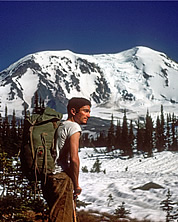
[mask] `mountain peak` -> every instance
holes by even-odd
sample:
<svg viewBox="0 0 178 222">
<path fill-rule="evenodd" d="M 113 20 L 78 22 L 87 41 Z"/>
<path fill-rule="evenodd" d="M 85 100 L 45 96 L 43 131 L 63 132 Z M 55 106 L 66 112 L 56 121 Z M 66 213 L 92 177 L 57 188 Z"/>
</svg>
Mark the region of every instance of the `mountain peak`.
<svg viewBox="0 0 178 222">
<path fill-rule="evenodd" d="M 66 112 L 66 108 L 67 100 L 74 96 L 81 96 L 91 99 L 94 109 L 95 115 L 101 116 L 103 112 L 110 118 L 110 114 L 121 115 L 123 108 L 129 110 L 131 118 L 138 118 L 148 107 L 157 113 L 160 108 L 160 104 L 165 104 L 166 107 L 172 107 L 173 111 L 177 110 L 178 98 L 176 90 L 178 86 L 178 64 L 168 58 L 165 54 L 143 46 L 138 46 L 119 53 L 113 54 L 87 55 L 77 54 L 68 50 L 56 51 L 43 51 L 28 55 L 18 61 L 2 72 L 0 74 L 0 88 L 2 107 L 3 111 L 6 104 L 10 113 L 17 107 L 16 111 L 20 117 L 25 105 L 32 111 L 35 92 L 38 92 L 39 97 L 44 100 L 46 105 L 64 113 Z"/>
</svg>

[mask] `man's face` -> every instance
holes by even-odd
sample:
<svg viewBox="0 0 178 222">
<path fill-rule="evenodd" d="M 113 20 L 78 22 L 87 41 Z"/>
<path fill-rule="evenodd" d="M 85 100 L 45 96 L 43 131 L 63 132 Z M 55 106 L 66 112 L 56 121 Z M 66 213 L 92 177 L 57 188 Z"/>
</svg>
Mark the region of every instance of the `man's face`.
<svg viewBox="0 0 178 222">
<path fill-rule="evenodd" d="M 79 123 L 80 124 L 87 124 L 87 122 L 90 117 L 90 111 L 91 113 L 90 106 L 88 105 L 81 107 L 79 111 L 77 112 L 76 113 L 74 117 L 75 122 Z"/>
</svg>

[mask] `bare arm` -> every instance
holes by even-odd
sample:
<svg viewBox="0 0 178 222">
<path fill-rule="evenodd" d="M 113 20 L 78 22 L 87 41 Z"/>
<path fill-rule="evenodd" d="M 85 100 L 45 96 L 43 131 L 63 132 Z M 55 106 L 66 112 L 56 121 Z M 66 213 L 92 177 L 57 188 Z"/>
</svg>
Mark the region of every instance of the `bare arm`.
<svg viewBox="0 0 178 222">
<path fill-rule="evenodd" d="M 78 154 L 79 145 L 80 133 L 81 132 L 78 132 L 74 134 L 70 137 L 70 173 L 69 173 L 74 185 L 74 194 L 79 195 L 81 191 L 81 187 L 80 189 L 78 180 L 79 176 L 79 170 L 80 162 Z"/>
</svg>

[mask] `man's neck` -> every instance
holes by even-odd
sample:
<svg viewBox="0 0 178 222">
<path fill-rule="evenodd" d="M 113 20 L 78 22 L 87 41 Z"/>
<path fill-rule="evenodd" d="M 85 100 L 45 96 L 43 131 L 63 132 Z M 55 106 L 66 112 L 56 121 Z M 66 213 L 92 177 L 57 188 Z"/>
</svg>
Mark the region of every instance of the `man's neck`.
<svg viewBox="0 0 178 222">
<path fill-rule="evenodd" d="M 67 121 L 76 122 L 74 119 L 73 115 L 72 117 L 68 117 L 67 120 Z"/>
</svg>

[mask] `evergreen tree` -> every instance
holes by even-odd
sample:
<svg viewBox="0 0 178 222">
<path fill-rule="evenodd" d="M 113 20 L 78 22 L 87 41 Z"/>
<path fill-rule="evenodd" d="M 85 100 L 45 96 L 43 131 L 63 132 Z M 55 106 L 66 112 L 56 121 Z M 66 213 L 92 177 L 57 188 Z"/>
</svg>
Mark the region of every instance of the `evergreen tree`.
<svg viewBox="0 0 178 222">
<path fill-rule="evenodd" d="M 168 188 L 167 198 L 160 203 L 161 207 L 164 212 L 165 210 L 167 214 L 166 215 L 166 222 L 170 222 L 173 221 L 171 222 L 175 221 L 172 219 L 175 219 L 173 213 L 173 206 L 174 204 L 172 200 L 171 201 L 171 196 L 172 196 L 169 189 Z"/>
<path fill-rule="evenodd" d="M 115 201 L 114 200 L 111 193 L 110 195 L 109 193 L 107 201 L 108 201 L 108 202 L 107 206 L 110 207 L 111 202 Z"/>
<path fill-rule="evenodd" d="M 129 136 L 128 141 L 129 139 L 128 146 L 128 153 L 129 157 L 133 157 L 133 153 L 134 141 L 134 137 L 133 128 L 132 119 L 130 122 L 129 132 Z"/>
<path fill-rule="evenodd" d="M 8 110 L 6 105 L 5 108 L 5 115 L 4 122 L 7 126 L 9 122 L 8 121 Z"/>
<path fill-rule="evenodd" d="M 104 131 L 99 132 L 99 135 L 98 135 L 96 140 L 94 141 L 90 141 L 90 143 L 95 145 L 97 147 L 105 147 L 107 143 L 107 139 L 108 139 L 106 136 Z"/>
<path fill-rule="evenodd" d="M 39 107 L 42 108 L 42 100 L 40 96 Z"/>
<path fill-rule="evenodd" d="M 10 126 L 8 118 L 8 115 L 7 106 L 5 106 L 5 117 L 3 123 L 3 127 L 2 131 L 3 129 L 2 135 L 3 147 L 7 149 L 8 148 L 10 147 Z"/>
<path fill-rule="evenodd" d="M 152 154 L 153 146 L 153 122 L 151 116 L 150 117 L 149 113 L 147 109 L 146 121 L 145 124 L 145 128 L 144 143 L 144 149 L 143 149 L 148 155 L 149 156 L 153 155 Z"/>
<path fill-rule="evenodd" d="M 140 122 L 138 119 L 137 126 L 137 132 L 136 139 L 137 151 L 143 151 L 144 139 L 144 135 L 145 131 L 143 126 L 141 126 Z"/>
<path fill-rule="evenodd" d="M 108 131 L 108 135 L 107 148 L 108 153 L 109 152 L 114 148 L 115 142 L 115 131 L 113 117 L 113 113 L 111 116 L 111 121 L 110 126 Z"/>
<path fill-rule="evenodd" d="M 83 136 L 83 147 L 89 147 L 90 146 L 90 142 L 89 135 L 88 133 L 84 133 Z"/>
<path fill-rule="evenodd" d="M 79 143 L 79 149 L 83 147 L 84 147 L 84 137 L 83 134 L 80 138 Z"/>
<path fill-rule="evenodd" d="M 13 110 L 13 114 L 11 123 L 10 136 L 9 141 L 10 139 L 10 147 L 9 147 L 11 151 L 11 155 L 15 155 L 18 151 L 18 142 L 17 129 L 16 118 L 15 114 L 15 110 Z"/>
<path fill-rule="evenodd" d="M 42 104 L 42 109 L 45 109 L 45 104 L 43 99 Z"/>
<path fill-rule="evenodd" d="M 37 91 L 35 92 L 35 96 L 34 107 L 36 111 L 37 111 L 39 107 L 38 102 L 38 98 L 39 100 Z"/>
<path fill-rule="evenodd" d="M 167 150 L 170 150 L 171 143 L 171 139 L 170 126 L 170 118 L 168 114 L 167 115 L 167 119 L 166 132 L 166 144 Z"/>
<path fill-rule="evenodd" d="M 42 101 L 41 96 L 39 101 L 39 97 L 37 91 L 35 93 L 34 103 L 34 107 L 33 112 L 35 114 L 39 114 L 43 113 L 44 109 L 45 109 L 44 102 L 45 101 Z"/>
<path fill-rule="evenodd" d="M 23 113 L 24 115 L 24 119 L 26 119 L 28 115 L 27 106 L 25 102 L 24 109 L 24 113 L 22 111 L 22 115 Z"/>
<path fill-rule="evenodd" d="M 11 136 L 15 142 L 17 139 L 17 134 L 16 125 L 16 121 L 15 110 L 13 110 L 13 115 L 11 123 Z"/>
<path fill-rule="evenodd" d="M 174 151 L 178 150 L 178 146 L 177 137 L 175 129 L 176 125 L 176 118 L 173 112 L 172 117 L 171 129 L 172 137 L 172 143 L 170 147 L 170 150 Z"/>
<path fill-rule="evenodd" d="M 156 134 L 155 133 L 156 141 L 156 147 L 158 151 L 159 152 L 163 151 L 164 143 L 163 133 L 162 128 L 161 122 L 159 118 L 159 116 L 157 116 L 156 125 L 156 130 L 155 128 Z"/>
<path fill-rule="evenodd" d="M 125 209 L 125 202 L 122 202 L 122 205 L 118 206 L 117 209 L 116 208 L 114 214 L 115 214 L 117 218 L 125 218 L 129 215 L 127 214 L 130 214 L 130 211 Z"/>
<path fill-rule="evenodd" d="M 161 136 L 162 150 L 166 149 L 165 148 L 165 134 L 164 136 L 165 128 L 165 121 L 164 116 L 163 105 L 161 105 L 161 122 L 160 120 L 161 128 Z"/>
<path fill-rule="evenodd" d="M 101 172 L 101 163 L 98 158 L 97 158 L 94 164 L 93 165 L 92 169 L 91 170 L 92 173 L 96 172 L 97 173 Z"/>
<path fill-rule="evenodd" d="M 161 105 L 161 115 L 159 119 L 159 116 L 157 116 L 156 125 L 155 133 L 156 147 L 159 153 L 160 152 L 162 151 L 165 150 L 166 146 L 166 139 L 164 131 L 165 133 L 165 122 L 163 109 L 163 105 Z"/>
<path fill-rule="evenodd" d="M 121 147 L 121 138 L 122 130 L 121 126 L 120 121 L 117 121 L 116 133 L 115 138 L 116 138 L 115 141 L 115 147 L 116 149 L 120 149 Z"/>
<path fill-rule="evenodd" d="M 124 110 L 124 114 L 122 126 L 121 142 L 121 150 L 123 151 L 123 155 L 128 155 L 129 144 L 128 137 L 128 128 L 127 121 L 126 110 Z"/>
<path fill-rule="evenodd" d="M 21 147 L 22 139 L 24 125 L 24 121 L 21 119 L 18 124 L 17 137 L 18 135 L 18 148 L 20 148 Z"/>
<path fill-rule="evenodd" d="M 35 114 L 39 114 L 39 108 L 40 110 L 39 101 L 37 90 L 35 93 L 34 103 L 34 107 L 33 112 Z"/>
<path fill-rule="evenodd" d="M 163 129 L 165 124 L 164 116 L 163 105 L 161 105 L 161 123 Z"/>
</svg>

